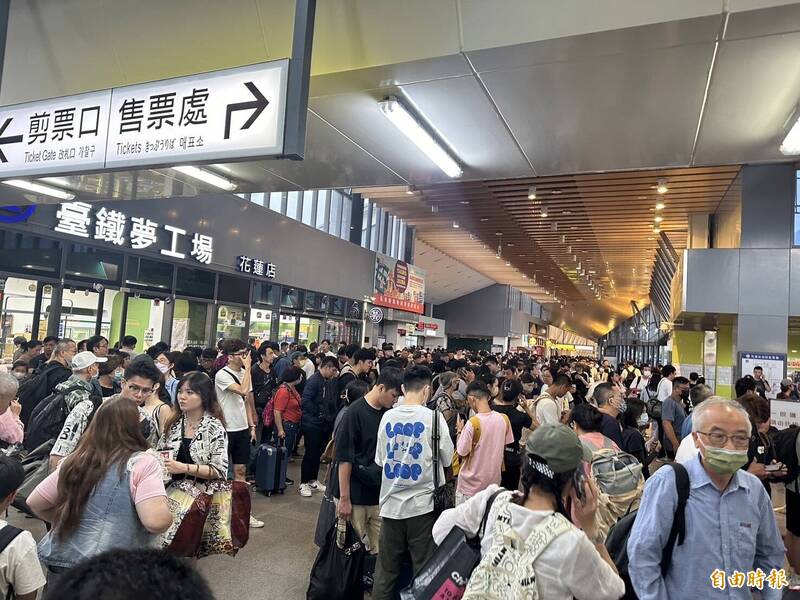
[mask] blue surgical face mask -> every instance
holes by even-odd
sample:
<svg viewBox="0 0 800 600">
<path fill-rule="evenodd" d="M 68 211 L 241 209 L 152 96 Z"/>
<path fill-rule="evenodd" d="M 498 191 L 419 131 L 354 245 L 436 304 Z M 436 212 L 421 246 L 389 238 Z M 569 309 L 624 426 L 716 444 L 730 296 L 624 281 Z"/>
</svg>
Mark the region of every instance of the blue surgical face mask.
<svg viewBox="0 0 800 600">
<path fill-rule="evenodd" d="M 649 417 L 647 413 L 643 412 L 639 417 L 637 420 L 637 425 L 640 427 L 645 427 L 649 422 Z"/>
<path fill-rule="evenodd" d="M 123 378 L 124 374 L 124 370 L 116 370 L 114 374 L 114 380 L 117 382 L 121 382 Z"/>
<path fill-rule="evenodd" d="M 627 408 L 627 404 L 625 400 L 623 400 L 619 406 L 619 411 L 622 415 L 623 414 L 626 412 Z"/>
</svg>

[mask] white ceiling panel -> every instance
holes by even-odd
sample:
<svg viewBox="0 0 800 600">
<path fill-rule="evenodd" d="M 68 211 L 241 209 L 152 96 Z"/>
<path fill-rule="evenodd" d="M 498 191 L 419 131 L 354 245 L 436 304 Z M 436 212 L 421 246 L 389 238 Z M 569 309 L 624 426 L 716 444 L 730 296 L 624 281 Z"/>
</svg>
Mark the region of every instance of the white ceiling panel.
<svg viewBox="0 0 800 600">
<path fill-rule="evenodd" d="M 800 4 L 795 3 L 784 6 L 761 10 L 753 10 L 731 14 L 728 23 L 725 34 L 725 40 L 755 37 L 800 31 Z"/>
<path fill-rule="evenodd" d="M 696 164 L 722 164 L 786 159 L 777 151 L 783 135 L 783 124 L 791 114 L 800 96 L 800 32 L 780 35 L 723 42 L 719 52 L 696 153 Z"/>
<path fill-rule="evenodd" d="M 351 142 L 319 117 L 309 112 L 307 127 L 307 142 L 305 159 L 301 161 L 284 160 L 264 161 L 264 167 L 273 173 L 305 189 L 315 189 L 331 187 L 349 187 L 357 185 L 371 186 L 401 184 L 403 180 L 355 144 Z"/>
<path fill-rule="evenodd" d="M 600 57 L 596 60 L 540 65 L 530 68 L 490 72 L 482 75 L 488 88 L 532 162 L 538 175 L 549 174 L 688 165 L 713 47 L 710 43 Z"/>
<path fill-rule="evenodd" d="M 483 0 L 459 0 L 462 12 L 464 47 L 466 51 L 584 34 L 717 14 L 722 12 L 722 0 L 558 0 L 504 0 L 500 3 Z"/>
<path fill-rule="evenodd" d="M 426 278 L 425 301 L 436 305 L 441 304 L 496 283 L 495 282 L 422 241 L 418 239 L 415 242 L 414 264 L 425 270 Z"/>
<path fill-rule="evenodd" d="M 638 54 L 643 52 L 679 46 L 713 42 L 724 19 L 719 15 L 704 17 L 595 33 L 471 51 L 467 53 L 478 73 L 494 70 L 507 70 L 544 64 L 594 60 L 600 57 L 622 54 Z"/>
</svg>

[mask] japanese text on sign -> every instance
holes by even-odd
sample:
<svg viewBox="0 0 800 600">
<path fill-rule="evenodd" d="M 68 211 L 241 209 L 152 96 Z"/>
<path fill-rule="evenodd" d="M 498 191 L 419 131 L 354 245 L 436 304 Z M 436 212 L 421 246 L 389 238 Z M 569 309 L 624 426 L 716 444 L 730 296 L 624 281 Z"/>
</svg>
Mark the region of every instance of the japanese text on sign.
<svg viewBox="0 0 800 600">
<path fill-rule="evenodd" d="M 56 214 L 58 222 L 54 228 L 56 232 L 88 239 L 92 239 L 110 243 L 119 246 L 129 245 L 132 249 L 140 250 L 158 245 L 158 232 L 161 228 L 169 234 L 169 243 L 167 248 L 160 248 L 160 254 L 173 258 L 186 259 L 186 253 L 178 250 L 180 240 L 188 235 L 186 230 L 170 225 L 161 226 L 152 220 L 140 217 L 129 217 L 120 211 L 107 209 L 103 206 L 95 210 L 91 204 L 80 202 L 62 203 Z M 213 237 L 198 233 L 192 233 L 190 255 L 199 262 L 205 264 L 210 264 L 213 258 Z"/>
</svg>

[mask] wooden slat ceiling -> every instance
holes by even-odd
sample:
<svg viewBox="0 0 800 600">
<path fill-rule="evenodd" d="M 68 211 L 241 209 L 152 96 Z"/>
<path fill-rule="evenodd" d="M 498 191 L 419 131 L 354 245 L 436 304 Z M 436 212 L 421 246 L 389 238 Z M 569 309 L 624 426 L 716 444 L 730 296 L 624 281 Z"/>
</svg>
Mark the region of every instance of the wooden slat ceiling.
<svg viewBox="0 0 800 600">
<path fill-rule="evenodd" d="M 416 226 L 418 238 L 500 283 L 509 283 L 524 290 L 538 301 L 572 304 L 597 301 L 617 306 L 647 297 L 657 240 L 653 227 L 656 213 L 663 217 L 660 227 L 678 251 L 687 246 L 688 215 L 714 213 L 741 167 L 735 166 L 684 168 L 448 183 L 409 189 L 402 187 L 356 189 L 385 209 Z M 667 179 L 667 194 L 658 194 L 655 188 L 659 179 Z M 529 187 L 536 186 L 536 201 L 528 198 Z M 495 257 L 498 244 L 502 244 L 500 261 Z M 663 210 L 655 211 L 657 201 L 666 204 Z M 578 262 L 586 275 L 578 274 Z M 549 216 L 542 217 L 543 207 Z"/>
</svg>

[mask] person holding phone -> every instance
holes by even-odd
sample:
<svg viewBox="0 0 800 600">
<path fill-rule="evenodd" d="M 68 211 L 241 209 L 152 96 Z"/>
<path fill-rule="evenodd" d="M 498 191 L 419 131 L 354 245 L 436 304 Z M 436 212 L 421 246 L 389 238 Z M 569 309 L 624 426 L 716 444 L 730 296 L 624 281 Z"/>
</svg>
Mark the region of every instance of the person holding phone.
<svg viewBox="0 0 800 600">
<path fill-rule="evenodd" d="M 562 423 L 551 423 L 540 426 L 528 437 L 521 480 L 522 492 L 506 491 L 494 484 L 454 508 L 443 512 L 433 527 L 434 542 L 440 544 L 455 525 L 470 535 L 478 534 L 489 500 L 493 499 L 480 545 L 482 562 L 496 557 L 510 529 L 515 539 L 528 540 L 536 529 L 555 521 L 559 532 L 530 564 L 513 566 L 515 575 L 521 569 L 525 569 L 524 578 L 538 588 L 538 597 L 553 600 L 575 598 L 579 600 L 615 600 L 623 596 L 626 587 L 604 545 L 604 540 L 597 539 L 596 518 L 598 490 L 590 477 L 586 477 L 582 446 L 576 434 Z"/>
<path fill-rule="evenodd" d="M 750 419 L 752 428 L 750 442 L 748 449 L 748 463 L 741 468 L 753 474 L 761 480 L 767 492 L 771 497 L 771 489 L 770 480 L 777 477 L 784 477 L 787 473 L 787 468 L 781 463 L 777 462 L 774 448 L 768 434 L 771 424 L 771 419 L 769 402 L 760 396 L 754 394 L 743 397 L 740 401 L 747 412 Z"/>
</svg>

